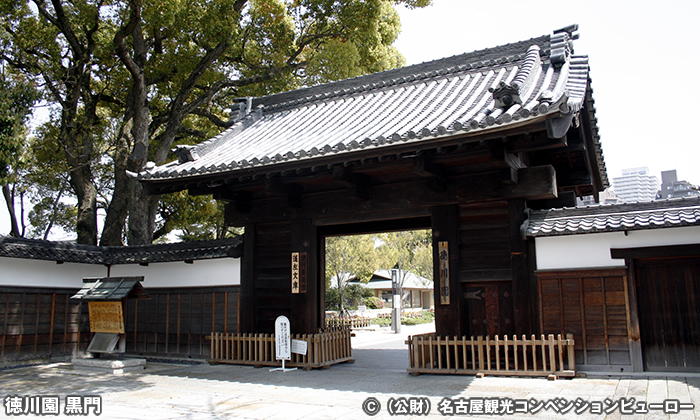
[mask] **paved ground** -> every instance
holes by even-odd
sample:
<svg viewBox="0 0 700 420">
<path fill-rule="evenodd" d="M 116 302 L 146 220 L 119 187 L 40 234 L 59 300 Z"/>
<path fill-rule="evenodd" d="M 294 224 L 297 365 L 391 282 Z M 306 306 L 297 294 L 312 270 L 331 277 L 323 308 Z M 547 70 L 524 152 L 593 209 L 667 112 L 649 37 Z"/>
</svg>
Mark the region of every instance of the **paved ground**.
<svg viewBox="0 0 700 420">
<path fill-rule="evenodd" d="M 0 397 L 4 403 L 18 402 L 7 397 L 58 397 L 61 415 L 47 418 L 77 418 L 65 415 L 66 402 L 92 403 L 97 401 L 73 399 L 78 396 L 101 396 L 101 418 L 114 419 L 331 419 L 444 418 L 450 408 L 460 417 L 462 408 L 487 412 L 496 408 L 505 411 L 504 415 L 484 414 L 480 418 L 552 418 L 594 419 L 645 418 L 700 419 L 700 375 L 685 377 L 619 378 L 593 377 L 556 380 L 518 378 L 426 375 L 411 377 L 406 372 L 408 356 L 403 340 L 406 334 L 422 333 L 431 326 L 404 327 L 401 336 L 385 331 L 359 331 L 353 341 L 355 363 L 336 365 L 327 370 L 276 372 L 244 366 L 220 365 L 186 365 L 149 363 L 144 372 L 119 376 L 77 373 L 64 364 L 57 364 L 14 369 L 0 372 Z M 621 410 L 640 409 L 646 405 L 647 414 L 622 415 Z M 390 415 L 389 404 L 394 411 L 404 409 L 415 414 Z M 380 409 L 372 418 L 363 409 Z M 664 400 L 667 410 L 677 410 L 677 414 L 663 414 Z M 90 417 L 95 418 L 95 407 L 88 407 Z M 427 417 L 419 414 L 426 411 L 428 401 L 431 408 Z M 29 398 L 22 403 L 28 407 L 33 401 Z M 0 412 L 7 416 L 8 405 Z M 34 402 L 40 406 L 42 400 L 35 398 Z M 29 418 L 34 417 L 22 415 L 13 418 Z"/>
</svg>

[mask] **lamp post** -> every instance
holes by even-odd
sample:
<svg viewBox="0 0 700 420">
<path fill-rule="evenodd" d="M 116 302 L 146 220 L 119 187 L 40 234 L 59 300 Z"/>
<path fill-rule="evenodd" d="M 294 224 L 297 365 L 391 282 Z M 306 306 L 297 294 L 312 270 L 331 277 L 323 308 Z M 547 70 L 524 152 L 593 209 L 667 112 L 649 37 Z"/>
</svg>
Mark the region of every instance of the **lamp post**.
<svg viewBox="0 0 700 420">
<path fill-rule="evenodd" d="M 402 298 L 401 289 L 398 278 L 398 269 L 391 269 L 392 285 L 392 328 L 396 334 L 401 332 L 401 310 Z"/>
</svg>

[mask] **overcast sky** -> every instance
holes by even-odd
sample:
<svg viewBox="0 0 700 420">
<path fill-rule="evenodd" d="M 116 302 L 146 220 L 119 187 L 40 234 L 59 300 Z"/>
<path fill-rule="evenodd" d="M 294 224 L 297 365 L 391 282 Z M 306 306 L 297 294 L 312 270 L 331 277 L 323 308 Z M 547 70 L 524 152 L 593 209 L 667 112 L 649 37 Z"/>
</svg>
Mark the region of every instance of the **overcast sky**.
<svg viewBox="0 0 700 420">
<path fill-rule="evenodd" d="M 577 1 L 514 1 L 484 2 L 469 0 L 433 0 L 434 5 L 424 9 L 408 10 L 401 7 L 402 33 L 395 44 L 409 65 L 549 34 L 555 30 L 573 24 L 578 24 L 580 37 L 574 44 L 575 53 L 588 55 L 601 142 L 609 178 L 620 176 L 622 169 L 645 166 L 659 178 L 661 171 L 676 169 L 679 178 L 700 185 L 700 131 L 694 124 L 700 117 L 700 108 L 694 103 L 700 99 L 700 35 L 697 20 L 700 16 L 700 1 L 597 0 Z M 6 208 L 3 201 L 0 210 L 0 235 L 9 233 L 9 220 Z"/>
</svg>

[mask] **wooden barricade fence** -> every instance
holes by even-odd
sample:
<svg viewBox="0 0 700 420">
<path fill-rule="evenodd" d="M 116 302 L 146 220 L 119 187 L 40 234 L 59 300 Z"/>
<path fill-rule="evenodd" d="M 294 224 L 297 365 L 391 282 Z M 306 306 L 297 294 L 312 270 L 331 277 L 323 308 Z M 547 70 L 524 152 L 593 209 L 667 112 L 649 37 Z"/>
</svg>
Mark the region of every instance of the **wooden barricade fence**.
<svg viewBox="0 0 700 420">
<path fill-rule="evenodd" d="M 370 326 L 370 318 L 365 317 L 355 318 L 332 318 L 328 317 L 326 320 L 326 330 L 340 330 L 346 328 L 354 329 L 359 328 L 365 328 Z"/>
<path fill-rule="evenodd" d="M 257 367 L 268 366 L 281 366 L 281 360 L 276 360 L 275 349 L 275 334 L 211 333 L 211 358 L 207 360 L 213 364 L 222 363 L 252 365 Z M 343 330 L 310 334 L 292 334 L 291 339 L 305 341 L 307 345 L 307 355 L 292 353 L 291 359 L 285 362 L 285 367 L 298 367 L 308 370 L 315 368 L 327 368 L 331 365 L 344 362 L 354 362 L 351 349 L 351 330 Z"/>
<path fill-rule="evenodd" d="M 409 336 L 407 341 L 409 353 L 409 373 L 416 375 L 423 373 L 461 374 L 523 376 L 547 376 L 551 379 L 558 377 L 571 377 L 575 375 L 574 347 L 573 335 L 568 333 L 564 340 L 559 334 L 555 339 L 554 335 L 542 335 L 538 340 L 534 334 L 528 339 L 524 334 L 520 339 L 516 336 L 499 338 L 499 335 L 494 338 L 479 336 L 470 338 L 442 337 L 431 334 Z"/>
</svg>

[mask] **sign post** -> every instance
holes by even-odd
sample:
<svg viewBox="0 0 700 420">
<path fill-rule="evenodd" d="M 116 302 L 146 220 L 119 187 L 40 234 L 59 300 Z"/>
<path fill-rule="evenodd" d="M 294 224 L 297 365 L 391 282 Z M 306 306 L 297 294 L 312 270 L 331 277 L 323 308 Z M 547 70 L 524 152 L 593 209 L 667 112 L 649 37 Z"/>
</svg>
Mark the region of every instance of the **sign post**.
<svg viewBox="0 0 700 420">
<path fill-rule="evenodd" d="M 398 279 L 398 269 L 391 269 L 392 283 L 392 294 L 393 292 L 392 301 L 393 306 L 392 313 L 392 326 L 395 333 L 401 333 L 401 307 L 402 295 L 401 286 Z"/>
<path fill-rule="evenodd" d="M 275 322 L 275 340 L 276 360 L 282 360 L 282 367 L 270 369 L 270 371 L 279 371 L 286 372 L 296 370 L 296 368 L 285 369 L 285 360 L 291 360 L 292 347 L 292 343 L 290 331 L 290 324 L 289 320 L 286 316 L 280 315 Z"/>
</svg>

